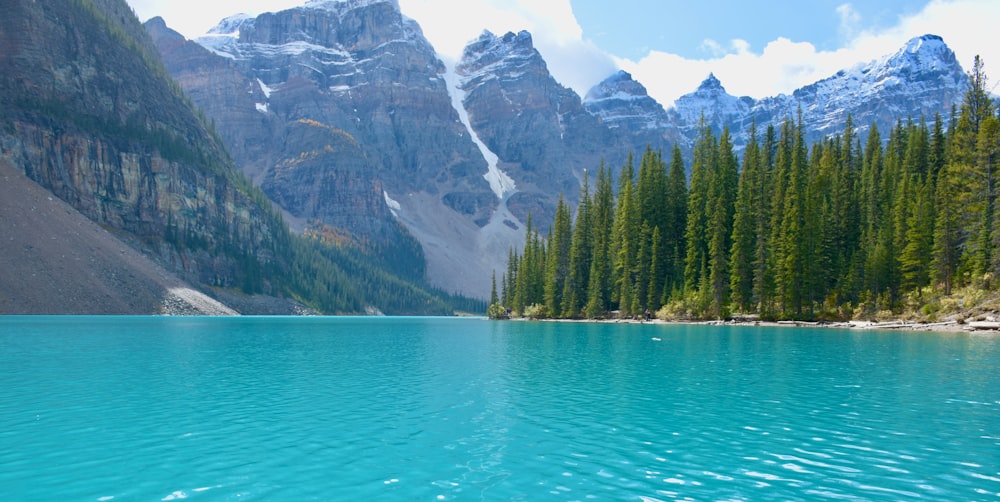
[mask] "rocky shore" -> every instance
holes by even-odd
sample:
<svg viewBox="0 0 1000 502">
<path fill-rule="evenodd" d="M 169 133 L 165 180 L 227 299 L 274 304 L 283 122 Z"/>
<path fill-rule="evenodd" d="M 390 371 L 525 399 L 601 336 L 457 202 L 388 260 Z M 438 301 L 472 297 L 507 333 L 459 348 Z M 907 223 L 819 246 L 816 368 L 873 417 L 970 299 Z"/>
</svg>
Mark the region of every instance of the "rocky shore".
<svg viewBox="0 0 1000 502">
<path fill-rule="evenodd" d="M 675 325 L 738 326 L 781 327 L 808 327 L 865 330 L 885 330 L 951 332 L 957 333 L 966 332 L 1000 335 L 1000 317 L 987 316 L 984 320 L 967 319 L 928 323 L 899 320 L 883 322 L 865 321 L 831 322 L 787 321 L 730 320 L 700 321 L 665 320 L 653 318 L 649 320 L 639 319 L 600 319 L 576 320 L 554 319 L 538 319 L 547 322 L 582 322 Z M 530 321 L 526 318 L 512 318 L 516 321 Z"/>
</svg>

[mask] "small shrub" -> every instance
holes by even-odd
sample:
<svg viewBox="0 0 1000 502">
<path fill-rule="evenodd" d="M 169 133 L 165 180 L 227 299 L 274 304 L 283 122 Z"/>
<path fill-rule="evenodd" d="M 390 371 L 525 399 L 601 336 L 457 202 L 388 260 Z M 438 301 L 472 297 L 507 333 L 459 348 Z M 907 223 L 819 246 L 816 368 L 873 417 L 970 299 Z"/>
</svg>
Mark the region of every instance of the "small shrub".
<svg viewBox="0 0 1000 502">
<path fill-rule="evenodd" d="M 692 318 L 690 309 L 687 303 L 683 300 L 677 300 L 668 303 L 659 309 L 655 314 L 657 319 L 668 321 L 673 320 L 688 320 Z"/>
<path fill-rule="evenodd" d="M 505 319 L 507 318 L 507 312 L 505 308 L 499 303 L 494 303 L 489 305 L 487 310 L 487 314 L 489 318 L 494 320 Z"/>
<path fill-rule="evenodd" d="M 530 319 L 540 319 L 546 317 L 546 310 L 544 305 L 538 304 L 537 303 L 525 307 L 524 312 L 524 316 Z"/>
</svg>

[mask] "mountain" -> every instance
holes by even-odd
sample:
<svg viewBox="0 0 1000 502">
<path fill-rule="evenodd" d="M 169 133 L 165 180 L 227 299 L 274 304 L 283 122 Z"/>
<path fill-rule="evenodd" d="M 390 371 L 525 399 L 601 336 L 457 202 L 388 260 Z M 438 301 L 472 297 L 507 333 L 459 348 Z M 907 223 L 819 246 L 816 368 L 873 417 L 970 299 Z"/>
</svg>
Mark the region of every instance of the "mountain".
<svg viewBox="0 0 1000 502">
<path fill-rule="evenodd" d="M 470 270 L 470 256 L 484 255 L 473 236 L 490 222 L 499 202 L 485 176 L 489 167 L 454 105 L 446 83 L 445 67 L 414 21 L 404 17 L 394 1 L 357 0 L 348 2 L 310 2 L 301 7 L 251 18 L 238 16 L 224 20 L 211 34 L 192 43 L 153 18 L 146 24 L 171 74 L 214 122 L 238 165 L 251 176 L 299 229 L 320 225 L 384 258 L 384 266 L 409 278 L 423 278 L 426 270 L 445 289 L 469 291 L 471 285 L 479 285 L 493 259 L 485 258 Z M 512 232 L 500 223 L 498 232 Z"/>
<path fill-rule="evenodd" d="M 317 226 L 305 237 L 296 236 L 265 194 L 238 170 L 213 125 L 169 75 L 150 36 L 123 0 L 9 1 L 0 22 L 0 79 L 0 166 L 3 170 L 4 279 L 0 282 L 0 310 L 7 312 L 60 313 L 254 313 L 287 314 L 306 311 L 305 303 L 322 312 L 446 313 L 467 301 L 425 288 L 424 283 L 391 273 L 373 261 L 364 246 L 343 243 L 327 227 Z M 345 150 L 350 161 L 359 158 L 354 142 L 337 131 L 303 120 L 288 143 L 299 147 L 298 137 L 310 138 L 309 148 L 280 166 L 283 175 L 295 176 L 328 156 Z M 193 64 L 206 61 L 204 53 L 175 38 L 170 47 Z M 353 179 L 349 172 L 313 182 L 319 185 Z M 400 223 L 387 217 L 388 232 L 405 232 Z M 237 73 L 230 72 L 205 75 L 223 82 Z M 393 258 L 391 250 L 377 253 L 382 261 Z M 385 205 L 382 192 L 378 192 L 378 207 Z"/>
<path fill-rule="evenodd" d="M 952 105 L 960 102 L 968 85 L 968 77 L 954 55 L 941 38 L 935 35 L 925 35 L 912 39 L 894 54 L 840 72 L 828 78 L 795 91 L 791 97 L 783 96 L 763 101 L 754 112 L 755 117 L 793 116 L 793 106 L 802 106 L 804 123 L 816 137 L 841 132 L 848 114 L 852 114 L 854 123 L 866 128 L 874 123 L 883 131 L 888 131 L 900 119 L 926 117 L 931 120 L 936 112 L 948 117 Z"/>
<path fill-rule="evenodd" d="M 12 2 L 0 26 L 0 43 L 6 48 L 0 57 L 0 103 L 4 111 L 4 125 L 0 132 L 0 158 L 22 169 L 27 176 L 95 222 L 128 236 L 191 282 L 226 287 L 246 286 L 265 293 L 267 286 L 255 280 L 256 271 L 276 266 L 286 236 L 273 230 L 283 225 L 278 215 L 254 199 L 254 192 L 236 173 L 220 139 L 212 133 L 207 123 L 199 118 L 179 88 L 169 78 L 142 27 L 123 1 Z"/>
<path fill-rule="evenodd" d="M 900 120 L 926 118 L 930 121 L 936 112 L 947 118 L 953 104 L 960 103 L 967 88 L 968 78 L 952 51 L 938 35 L 923 35 L 910 40 L 894 54 L 840 71 L 830 77 L 796 90 L 790 95 L 784 94 L 759 100 L 729 95 L 712 74 L 694 92 L 680 97 L 670 111 L 685 146 L 693 144 L 701 116 L 717 134 L 725 127 L 729 128 L 738 150 L 746 144 L 748 127 L 754 122 L 761 128 L 797 118 L 800 110 L 807 141 L 814 141 L 830 135 L 842 133 L 848 115 L 861 132 L 867 131 L 874 123 L 880 131 L 889 131 Z"/>
<path fill-rule="evenodd" d="M 498 170 L 515 181 L 508 191 L 507 206 L 519 220 L 526 221 L 529 214 L 548 225 L 555 213 L 556 200 L 553 195 L 563 194 L 571 200 L 577 197 L 584 169 L 596 169 L 605 153 L 620 146 L 599 119 L 585 109 L 580 98 L 574 91 L 559 84 L 551 75 L 543 58 L 533 45 L 531 35 L 525 31 L 498 36 L 486 30 L 480 37 L 468 44 L 455 70 L 460 79 L 459 88 L 464 94 L 462 104 L 469 117 L 471 127 L 486 147 L 498 157 Z"/>
<path fill-rule="evenodd" d="M 697 89 L 668 106 L 658 103 L 627 72 L 618 72 L 591 89 L 583 99 L 553 78 L 528 32 L 497 34 L 486 31 L 468 44 L 458 62 L 446 65 L 423 35 L 417 23 L 403 15 L 396 0 L 311 1 L 298 8 L 253 17 L 238 15 L 222 20 L 209 35 L 189 42 L 156 18 L 145 23 L 171 75 L 214 124 L 239 168 L 257 183 L 297 230 L 320 229 L 384 257 L 383 266 L 412 279 L 424 277 L 437 287 L 485 298 L 490 271 L 505 269 L 508 249 L 521 247 L 530 214 L 533 226 L 545 233 L 560 196 L 575 204 L 583 177 L 605 163 L 617 175 L 630 153 L 638 155 L 647 147 L 665 151 L 678 144 L 688 160 L 702 121 L 717 133 L 728 126 L 738 152 L 743 148 L 750 123 L 763 127 L 796 118 L 800 109 L 809 140 L 840 132 L 849 113 L 861 130 L 873 123 L 887 129 L 906 116 L 945 114 L 964 92 L 964 73 L 939 36 L 917 37 L 896 54 L 846 70 L 796 92 L 759 100 L 730 95 L 712 74 Z"/>
<path fill-rule="evenodd" d="M 597 117 L 610 129 L 620 135 L 630 151 L 640 153 L 648 146 L 655 150 L 669 151 L 675 142 L 681 139 L 675 126 L 675 120 L 660 103 L 648 95 L 647 89 L 627 72 L 620 70 L 595 86 L 584 97 L 583 105 L 589 112 Z"/>
</svg>

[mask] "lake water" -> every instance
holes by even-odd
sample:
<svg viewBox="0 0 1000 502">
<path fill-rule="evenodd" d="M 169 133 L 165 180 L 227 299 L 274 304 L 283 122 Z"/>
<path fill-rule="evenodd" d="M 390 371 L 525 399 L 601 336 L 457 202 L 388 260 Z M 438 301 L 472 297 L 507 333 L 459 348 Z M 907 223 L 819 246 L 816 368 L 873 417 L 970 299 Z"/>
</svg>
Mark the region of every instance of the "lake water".
<svg viewBox="0 0 1000 502">
<path fill-rule="evenodd" d="M 0 498 L 7 500 L 756 500 L 838 499 L 853 500 L 1000 500 L 1000 336 L 778 328 L 503 322 L 449 318 L 246 318 L 84 317 L 0 317 Z"/>
</svg>

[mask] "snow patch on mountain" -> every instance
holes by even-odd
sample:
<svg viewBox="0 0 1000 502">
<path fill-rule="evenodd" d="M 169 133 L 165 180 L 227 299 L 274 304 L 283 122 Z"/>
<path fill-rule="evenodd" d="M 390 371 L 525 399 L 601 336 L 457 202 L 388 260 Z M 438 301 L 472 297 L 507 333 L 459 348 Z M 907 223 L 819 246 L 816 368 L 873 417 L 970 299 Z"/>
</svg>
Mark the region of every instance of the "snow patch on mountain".
<svg viewBox="0 0 1000 502">
<path fill-rule="evenodd" d="M 272 88 L 267 85 L 258 77 L 256 80 L 262 92 L 264 93 L 265 97 L 269 99 L 273 90 Z"/>
<path fill-rule="evenodd" d="M 399 211 L 401 210 L 401 206 L 399 202 L 390 197 L 387 191 L 383 190 L 383 194 L 385 202 L 390 211 L 395 217 L 399 218 Z"/>
<path fill-rule="evenodd" d="M 488 164 L 488 172 L 483 175 L 498 198 L 502 200 L 505 196 L 516 192 L 515 181 L 498 167 L 499 161 L 498 155 L 490 150 L 473 129 L 466 109 L 463 103 L 466 93 L 460 86 L 461 79 L 455 71 L 453 67 L 449 67 L 445 75 L 447 87 L 453 106 L 457 112 L 462 123 L 465 127 L 474 143 L 479 149 Z"/>
</svg>

